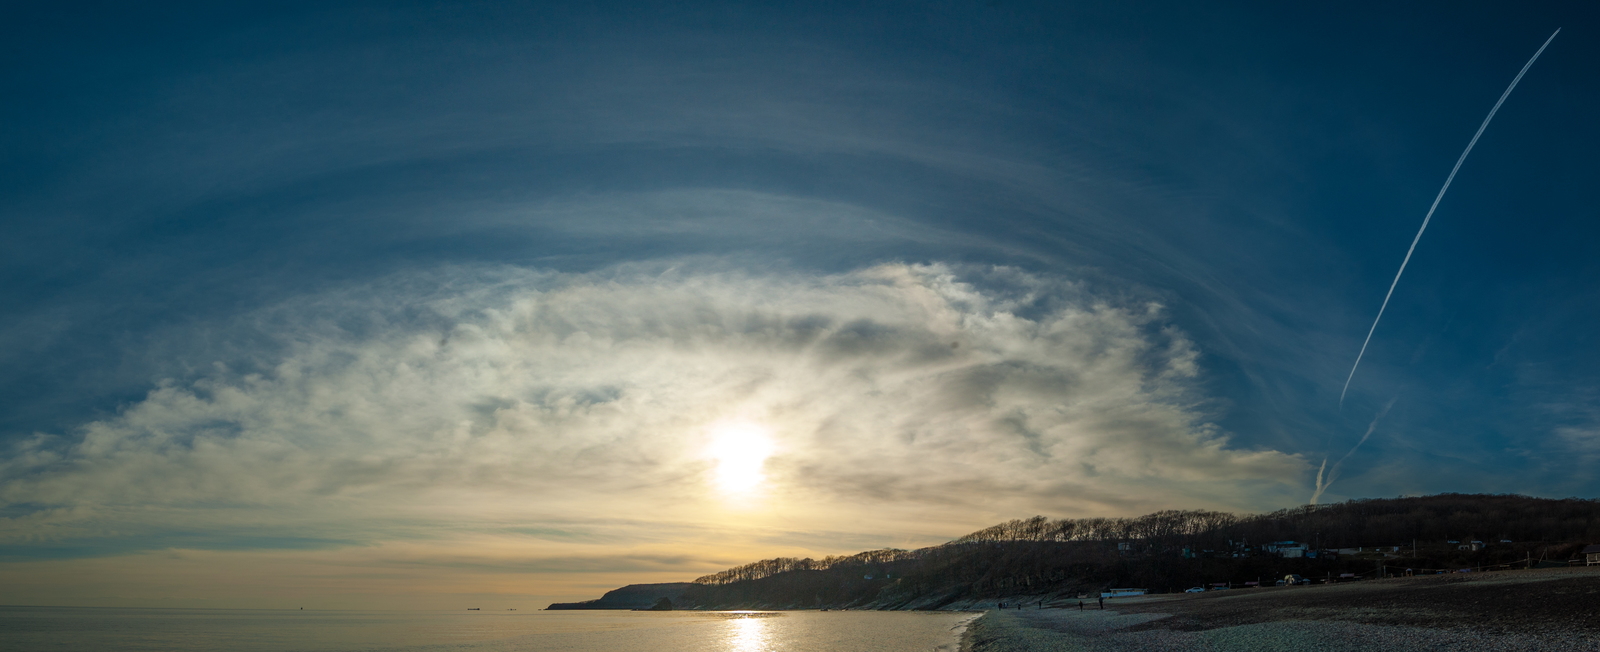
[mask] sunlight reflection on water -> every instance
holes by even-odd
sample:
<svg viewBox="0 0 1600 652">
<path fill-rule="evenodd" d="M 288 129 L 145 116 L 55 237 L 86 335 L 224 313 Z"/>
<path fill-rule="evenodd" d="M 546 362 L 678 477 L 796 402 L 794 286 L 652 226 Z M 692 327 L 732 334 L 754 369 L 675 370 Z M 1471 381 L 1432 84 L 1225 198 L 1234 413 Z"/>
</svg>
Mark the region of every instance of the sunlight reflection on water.
<svg viewBox="0 0 1600 652">
<path fill-rule="evenodd" d="M 765 634 L 766 628 L 765 619 L 757 617 L 745 617 L 732 620 L 733 629 L 729 649 L 734 652 L 765 652 L 768 648 L 767 639 Z"/>
<path fill-rule="evenodd" d="M 173 652 L 184 651 L 277 652 L 288 649 L 315 652 L 370 650 L 436 652 L 444 649 L 477 652 L 612 652 L 616 650 L 692 650 L 708 652 L 772 652 L 794 650 L 813 652 L 920 652 L 956 649 L 956 627 L 976 614 L 887 612 L 745 611 L 721 612 L 537 611 L 493 613 L 472 611 L 448 613 L 402 612 L 139 609 L 33 607 L 0 607 L 0 647 L 9 652 L 92 650 L 104 652 Z"/>
</svg>

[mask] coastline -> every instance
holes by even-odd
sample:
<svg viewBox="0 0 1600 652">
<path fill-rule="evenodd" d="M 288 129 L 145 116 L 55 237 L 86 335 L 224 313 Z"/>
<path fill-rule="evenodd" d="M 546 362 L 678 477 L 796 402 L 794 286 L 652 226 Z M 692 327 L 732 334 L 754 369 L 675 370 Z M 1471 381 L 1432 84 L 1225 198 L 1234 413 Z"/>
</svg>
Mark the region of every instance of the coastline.
<svg viewBox="0 0 1600 652">
<path fill-rule="evenodd" d="M 939 649 L 947 649 L 958 652 L 968 652 L 969 648 L 968 640 L 970 628 L 986 614 L 982 612 L 978 612 L 965 619 L 952 628 L 951 632 L 953 636 L 953 645 L 947 648 L 942 647 Z"/>
</svg>

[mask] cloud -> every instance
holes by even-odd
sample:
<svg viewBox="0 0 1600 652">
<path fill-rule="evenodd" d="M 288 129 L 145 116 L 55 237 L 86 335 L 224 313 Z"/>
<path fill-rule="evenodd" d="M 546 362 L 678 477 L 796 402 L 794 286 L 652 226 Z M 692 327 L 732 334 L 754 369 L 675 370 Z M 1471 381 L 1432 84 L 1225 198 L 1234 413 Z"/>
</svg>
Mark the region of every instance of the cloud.
<svg viewBox="0 0 1600 652">
<path fill-rule="evenodd" d="M 1559 427 L 1554 430 L 1554 434 L 1572 452 L 1587 458 L 1600 456 L 1600 428 Z"/>
<path fill-rule="evenodd" d="M 1255 508 L 1290 492 L 1309 468 L 1301 457 L 1270 450 L 1239 450 L 1205 417 L 1197 350 L 1154 302 L 1095 293 L 1079 282 L 1002 267 L 888 264 L 836 275 L 735 271 L 682 261 L 573 274 L 506 268 L 452 268 L 364 284 L 283 303 L 227 326 L 238 343 L 231 358 L 189 379 L 163 381 L 142 399 L 69 435 L 40 435 L 17 444 L 0 465 L 1 541 L 42 544 L 102 537 L 143 537 L 160 545 L 214 547 L 220 532 L 270 544 L 273 536 L 364 545 L 390 540 L 458 544 L 463 536 L 511 536 L 548 555 L 572 555 L 594 541 L 514 533 L 517 528 L 566 532 L 565 524 L 611 519 L 605 546 L 673 545 L 741 527 L 909 532 L 918 515 L 939 514 L 953 529 L 982 523 L 996 513 L 1090 514 L 1179 504 Z M 707 446 L 713 425 L 730 420 L 761 422 L 777 439 L 764 490 L 742 503 L 716 493 Z"/>
</svg>

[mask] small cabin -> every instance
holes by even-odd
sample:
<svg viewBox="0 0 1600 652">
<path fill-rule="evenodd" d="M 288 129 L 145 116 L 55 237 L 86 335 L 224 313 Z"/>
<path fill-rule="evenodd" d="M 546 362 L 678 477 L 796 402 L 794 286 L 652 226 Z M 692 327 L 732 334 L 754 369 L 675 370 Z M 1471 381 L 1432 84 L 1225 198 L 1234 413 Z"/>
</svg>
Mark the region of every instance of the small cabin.
<svg viewBox="0 0 1600 652">
<path fill-rule="evenodd" d="M 1586 565 L 1593 566 L 1600 565 L 1600 544 L 1595 545 L 1589 545 L 1582 550 L 1582 554 L 1586 556 Z"/>
</svg>

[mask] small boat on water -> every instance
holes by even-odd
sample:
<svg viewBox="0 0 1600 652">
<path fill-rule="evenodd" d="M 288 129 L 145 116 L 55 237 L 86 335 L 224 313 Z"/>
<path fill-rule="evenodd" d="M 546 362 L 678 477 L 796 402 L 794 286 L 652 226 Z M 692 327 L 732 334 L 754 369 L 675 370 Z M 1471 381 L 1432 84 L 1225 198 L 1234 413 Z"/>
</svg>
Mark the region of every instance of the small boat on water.
<svg viewBox="0 0 1600 652">
<path fill-rule="evenodd" d="M 481 610 L 481 608 L 469 608 L 466 610 Z"/>
</svg>

